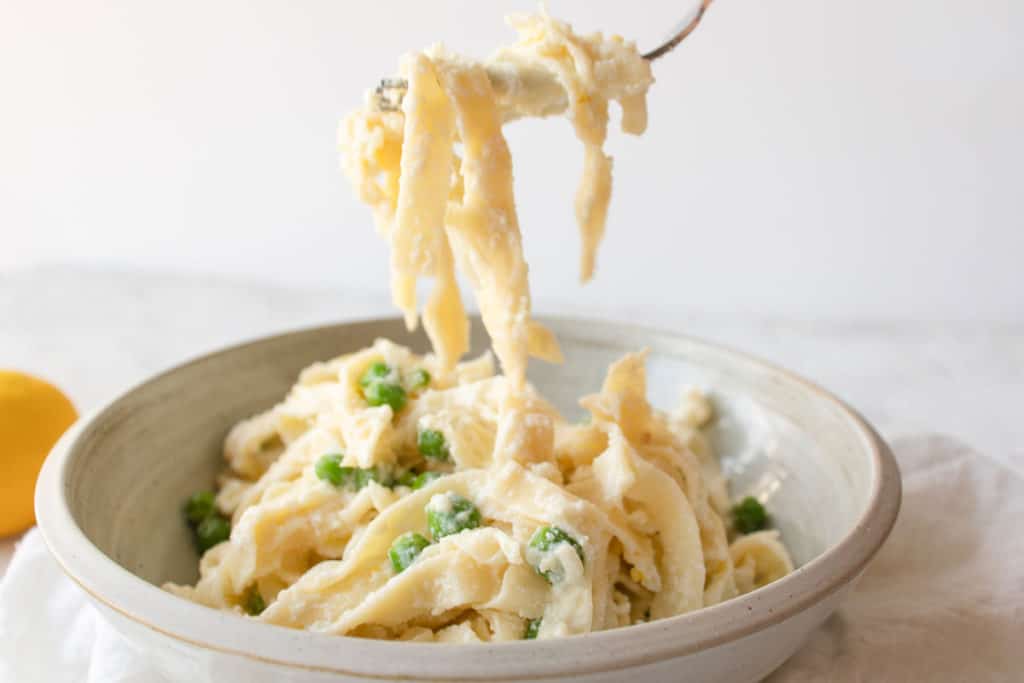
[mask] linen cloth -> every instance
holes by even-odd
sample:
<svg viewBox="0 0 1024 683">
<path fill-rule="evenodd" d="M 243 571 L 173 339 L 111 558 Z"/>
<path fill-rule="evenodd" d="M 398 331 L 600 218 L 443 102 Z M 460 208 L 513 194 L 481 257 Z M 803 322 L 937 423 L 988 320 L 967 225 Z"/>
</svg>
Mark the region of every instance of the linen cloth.
<svg viewBox="0 0 1024 683">
<path fill-rule="evenodd" d="M 844 606 L 814 633 L 806 645 L 767 680 L 771 683 L 899 681 L 1024 681 L 1024 474 L 947 436 L 928 435 L 902 438 L 892 442 L 905 483 L 903 505 L 893 532 Z M 38 531 L 34 530 L 23 539 L 0 586 L 0 678 L 1 682 L 167 683 L 128 642 L 121 638 L 91 606 L 83 592 L 65 577 L 47 551 Z"/>
</svg>

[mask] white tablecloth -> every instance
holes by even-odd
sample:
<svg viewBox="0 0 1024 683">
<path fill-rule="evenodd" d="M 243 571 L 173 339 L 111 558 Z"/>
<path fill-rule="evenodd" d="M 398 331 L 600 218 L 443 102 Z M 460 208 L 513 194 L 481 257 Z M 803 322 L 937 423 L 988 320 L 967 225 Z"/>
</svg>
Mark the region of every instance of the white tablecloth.
<svg viewBox="0 0 1024 683">
<path fill-rule="evenodd" d="M 813 378 L 859 408 L 895 445 L 905 475 L 905 503 L 893 536 L 846 607 L 817 632 L 805 649 L 773 677 L 773 681 L 831 680 L 836 681 L 911 680 L 950 681 L 1024 680 L 1024 544 L 1019 522 L 1024 518 L 1024 423 L 1016 414 L 1024 388 L 1024 329 L 1012 326 L 816 323 L 693 315 L 667 310 L 650 323 L 717 340 L 755 352 Z M 184 358 L 244 338 L 296 326 L 391 312 L 383 292 L 298 291 L 182 276 L 45 269 L 0 276 L 0 365 L 36 372 L 61 384 L 83 410 L 92 409 L 144 376 Z M 80 591 L 61 576 L 35 533 L 28 534 L 0 588 L 0 681 L 23 683 L 38 681 L 138 682 L 159 680 L 85 602 Z M 604 309 L 573 314 L 630 319 L 611 302 Z M 0 571 L 14 544 L 9 540 L 0 544 Z M 938 431 L 947 437 L 911 436 Z"/>
</svg>

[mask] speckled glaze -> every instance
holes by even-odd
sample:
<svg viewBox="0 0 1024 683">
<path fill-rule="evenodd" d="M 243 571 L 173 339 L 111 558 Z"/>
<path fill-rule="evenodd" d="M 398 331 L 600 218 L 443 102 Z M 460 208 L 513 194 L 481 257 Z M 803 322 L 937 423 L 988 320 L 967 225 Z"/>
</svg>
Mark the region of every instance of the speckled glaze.
<svg viewBox="0 0 1024 683">
<path fill-rule="evenodd" d="M 294 332 L 247 343 L 191 361 L 143 383 L 76 425 L 50 454 L 36 488 L 37 519 L 49 547 L 68 575 L 84 588 L 115 627 L 172 681 L 318 682 L 323 681 L 636 681 L 744 682 L 759 680 L 783 662 L 839 604 L 892 529 L 900 503 L 900 476 L 888 447 L 856 413 L 820 388 L 779 368 L 709 343 L 630 325 L 566 319 L 548 319 L 569 359 L 564 367 L 533 363 L 530 380 L 570 417 L 579 414 L 575 399 L 598 388 L 608 363 L 626 351 L 649 347 L 649 393 L 656 406 L 672 407 L 685 383 L 711 388 L 718 416 L 711 433 L 737 497 L 752 493 L 763 496 L 799 567 L 792 575 L 754 593 L 690 614 L 633 627 L 560 640 L 478 645 L 397 643 L 326 636 L 270 626 L 204 608 L 161 591 L 160 582 L 195 580 L 196 557 L 180 513 L 181 502 L 195 489 L 210 486 L 221 467 L 220 445 L 231 424 L 280 400 L 305 365 L 366 346 L 381 335 L 425 350 L 425 338 L 408 334 L 398 319 L 355 322 Z M 474 349 L 486 348 L 486 338 L 477 324 L 474 329 Z"/>
</svg>

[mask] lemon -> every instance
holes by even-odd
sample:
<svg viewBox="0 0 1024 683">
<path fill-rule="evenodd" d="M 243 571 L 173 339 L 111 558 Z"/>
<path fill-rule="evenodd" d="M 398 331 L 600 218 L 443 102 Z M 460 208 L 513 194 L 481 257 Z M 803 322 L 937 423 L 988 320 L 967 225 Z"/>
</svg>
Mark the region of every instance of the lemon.
<svg viewBox="0 0 1024 683">
<path fill-rule="evenodd" d="M 77 412 L 68 398 L 58 389 L 45 381 L 16 371 L 0 370 L 0 537 L 17 533 L 31 526 L 35 520 L 33 502 L 35 482 L 45 457 L 59 438 L 77 418 Z"/>
</svg>

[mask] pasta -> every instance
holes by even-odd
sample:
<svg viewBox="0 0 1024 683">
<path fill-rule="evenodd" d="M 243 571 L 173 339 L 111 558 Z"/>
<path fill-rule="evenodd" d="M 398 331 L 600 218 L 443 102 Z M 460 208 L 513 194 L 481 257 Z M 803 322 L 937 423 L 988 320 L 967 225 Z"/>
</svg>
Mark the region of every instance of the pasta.
<svg viewBox="0 0 1024 683">
<path fill-rule="evenodd" d="M 367 105 L 344 120 L 340 130 L 343 166 L 362 200 L 372 207 L 378 231 L 391 242 L 392 295 L 411 330 L 417 323 L 416 280 L 421 277 L 434 278 L 434 287 L 423 311 L 424 326 L 443 365 L 449 368 L 468 347 L 468 325 L 454 275 L 455 264 L 469 279 L 504 374 L 519 386 L 524 380 L 527 355 L 558 362 L 562 358 L 554 337 L 530 318 L 530 295 L 513 195 L 511 157 L 501 129 L 504 122 L 526 116 L 546 116 L 567 111 L 584 146 L 584 173 L 574 203 L 582 242 L 581 279 L 591 279 L 610 201 L 612 160 L 602 150 L 607 133 L 609 100 L 622 105 L 622 129 L 636 135 L 646 129 L 646 91 L 653 81 L 649 65 L 630 44 L 617 37 L 575 35 L 568 25 L 543 15 L 510 17 L 521 38 L 480 64 L 452 54 L 440 46 L 402 58 L 400 73 L 409 84 L 400 111 L 383 111 L 374 106 L 374 93 L 367 93 Z M 455 142 L 463 147 L 461 159 L 454 151 Z"/>
<path fill-rule="evenodd" d="M 236 426 L 227 437 L 225 455 L 230 466 L 216 502 L 234 521 L 230 539 L 203 554 L 197 586 L 167 585 L 172 592 L 212 607 L 243 611 L 248 595 L 255 589 L 268 607 L 256 617 L 265 622 L 337 634 L 424 641 L 463 642 L 521 638 L 531 620 L 539 620 L 540 638 L 586 633 L 684 613 L 748 592 L 793 570 L 775 530 L 731 537 L 724 480 L 700 430 L 711 418 L 711 405 L 702 394 L 687 391 L 676 413 L 658 412 L 645 399 L 644 354 L 631 354 L 611 366 L 601 391 L 581 400 L 591 415 L 587 423 L 569 423 L 527 384 L 521 391 L 506 377 L 495 375 L 490 353 L 447 370 L 436 355 L 419 356 L 384 339 L 368 349 L 306 369 L 283 403 Z M 405 533 L 427 534 L 429 510 L 451 508 L 446 496 L 461 496 L 479 510 L 480 525 L 430 542 L 409 567 L 397 573 L 388 563 L 388 549 Z M 426 369 L 430 384 L 411 393 L 401 410 L 366 404 L 360 381 L 376 363 L 385 363 L 404 378 Z M 343 454 L 341 464 L 375 474 L 361 486 L 339 487 L 317 475 L 317 462 L 329 453 Z M 579 557 L 568 542 L 539 558 L 530 540 L 544 527 L 561 529 L 581 547 Z M 421 434 L 429 430 L 443 434 L 446 457 L 439 460 L 423 455 Z M 441 475 L 418 489 L 406 475 L 425 472 Z M 543 574 L 555 568 L 562 576 L 550 583 Z"/>
<path fill-rule="evenodd" d="M 389 341 L 305 369 L 283 402 L 234 426 L 224 442 L 225 470 L 215 500 L 192 497 L 187 512 L 203 552 L 196 586 L 166 585 L 168 591 L 210 607 L 246 613 L 263 622 L 339 635 L 431 642 L 474 642 L 570 636 L 679 615 L 747 593 L 792 571 L 792 562 L 776 531 L 763 529 L 763 511 L 754 500 L 740 529 L 730 513 L 727 486 L 703 429 L 713 418 L 712 405 L 702 393 L 687 389 L 673 414 L 655 409 L 646 398 L 645 352 L 628 354 L 610 367 L 600 391 L 580 400 L 590 419 L 571 424 L 524 379 L 528 356 L 561 360 L 555 336 L 531 319 L 527 274 L 512 190 L 511 159 L 501 129 L 508 120 L 567 111 L 584 146 L 584 176 L 575 200 L 582 245 L 581 277 L 591 277 L 610 198 L 611 160 L 603 153 L 610 99 L 622 104 L 624 131 L 640 134 L 646 125 L 645 93 L 652 80 L 648 66 L 629 42 L 597 35 L 579 38 L 568 26 L 543 15 L 513 19 L 521 40 L 480 64 L 435 48 L 403 58 L 400 71 L 409 84 L 399 112 L 367 106 L 342 123 L 345 167 L 391 246 L 391 288 L 410 328 L 418 324 L 417 280 L 434 280 L 421 316 L 435 352 L 423 356 Z M 502 372 L 489 352 L 467 362 L 468 324 L 456 280 L 456 266 L 471 283 Z"/>
</svg>

